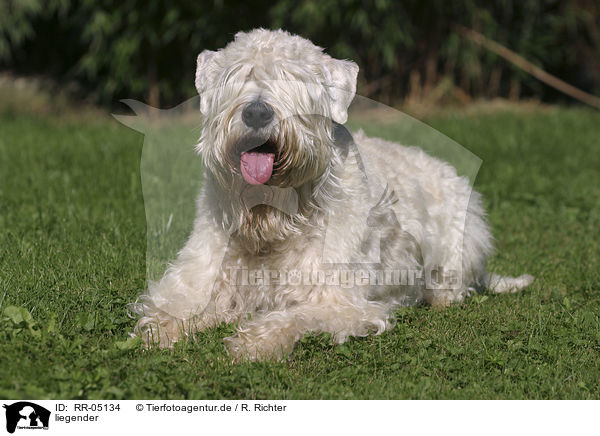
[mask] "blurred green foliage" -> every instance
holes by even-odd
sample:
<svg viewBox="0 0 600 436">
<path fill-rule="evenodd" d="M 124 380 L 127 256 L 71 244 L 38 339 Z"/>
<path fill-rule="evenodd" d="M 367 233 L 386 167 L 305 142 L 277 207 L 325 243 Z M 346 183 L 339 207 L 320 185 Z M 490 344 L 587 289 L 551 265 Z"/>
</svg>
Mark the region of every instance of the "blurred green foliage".
<svg viewBox="0 0 600 436">
<path fill-rule="evenodd" d="M 39 13 L 42 4 L 37 0 L 26 0 L 22 1 L 16 0 L 4 0 L 0 2 L 0 60 L 10 60 L 11 56 L 11 46 L 19 46 L 24 40 L 33 36 L 34 32 L 31 23 L 32 17 Z"/>
<path fill-rule="evenodd" d="M 456 96 L 494 97 L 501 96 L 516 98 L 526 95 L 553 101 L 557 93 L 486 50 L 461 38 L 456 26 L 472 28 L 513 50 L 547 71 L 589 92 L 600 93 L 600 3 L 595 0 L 457 0 L 452 2 L 441 0 L 278 0 L 267 3 L 254 0 L 243 1 L 131 0 L 0 0 L 0 68 L 27 74 L 38 74 L 77 84 L 81 93 L 105 104 L 111 104 L 122 97 L 144 99 L 154 105 L 172 105 L 194 94 L 193 81 L 196 57 L 201 50 L 222 48 L 237 31 L 258 27 L 283 28 L 307 37 L 336 57 L 354 59 L 361 67 L 359 93 L 390 103 L 404 97 L 419 99 L 451 93 Z"/>
</svg>

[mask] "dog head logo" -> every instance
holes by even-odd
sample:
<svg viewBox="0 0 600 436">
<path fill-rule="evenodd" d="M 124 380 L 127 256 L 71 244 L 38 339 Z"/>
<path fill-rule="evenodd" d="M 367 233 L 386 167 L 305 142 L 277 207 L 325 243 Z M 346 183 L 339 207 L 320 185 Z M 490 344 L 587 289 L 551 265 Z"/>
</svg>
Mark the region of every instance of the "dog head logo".
<svg viewBox="0 0 600 436">
<path fill-rule="evenodd" d="M 9 433 L 14 433 L 17 428 L 22 429 L 48 429 L 50 416 L 51 412 L 43 407 L 31 402 L 22 401 L 8 405 L 4 405 L 6 417 L 6 428 Z"/>
</svg>

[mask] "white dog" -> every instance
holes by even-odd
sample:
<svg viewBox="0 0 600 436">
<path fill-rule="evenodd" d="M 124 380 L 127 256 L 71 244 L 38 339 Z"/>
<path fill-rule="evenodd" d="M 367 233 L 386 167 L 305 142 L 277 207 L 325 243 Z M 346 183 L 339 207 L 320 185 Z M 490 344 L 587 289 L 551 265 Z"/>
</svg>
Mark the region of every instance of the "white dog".
<svg viewBox="0 0 600 436">
<path fill-rule="evenodd" d="M 467 178 L 457 176 L 456 169 L 416 148 L 409 148 L 357 133 L 352 135 L 342 126 L 355 93 L 358 68 L 354 62 L 333 59 L 307 40 L 283 31 L 256 30 L 237 34 L 234 41 L 218 52 L 204 51 L 198 57 L 196 79 L 204 122 L 197 149 L 205 166 L 204 184 L 197 205 L 197 216 L 190 239 L 158 283 L 153 283 L 132 307 L 140 317 L 135 332 L 149 342 L 167 346 L 186 335 L 222 323 L 239 322 L 238 334 L 224 340 L 229 353 L 236 358 L 280 358 L 290 353 L 296 341 L 309 331 L 328 332 L 340 343 L 351 337 L 383 332 L 393 325 L 393 310 L 399 306 L 424 302 L 438 306 L 462 301 L 474 289 L 486 287 L 496 292 L 514 292 L 532 283 L 532 276 L 502 277 L 486 273 L 486 261 L 493 247 L 479 195 L 472 191 Z"/>
</svg>

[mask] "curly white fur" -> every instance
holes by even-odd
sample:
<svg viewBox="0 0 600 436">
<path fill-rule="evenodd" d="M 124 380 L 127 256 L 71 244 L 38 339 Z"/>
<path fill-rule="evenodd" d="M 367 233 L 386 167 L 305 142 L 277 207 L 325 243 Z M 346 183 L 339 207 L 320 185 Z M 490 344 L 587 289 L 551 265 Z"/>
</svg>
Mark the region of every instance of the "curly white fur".
<svg viewBox="0 0 600 436">
<path fill-rule="evenodd" d="M 306 331 L 329 332 L 341 343 L 349 337 L 383 332 L 392 326 L 394 308 L 422 301 L 441 306 L 462 301 L 475 288 L 488 287 L 497 292 L 512 292 L 531 284 L 532 276 L 502 277 L 485 272 L 486 261 L 493 248 L 479 194 L 472 191 L 467 179 L 458 176 L 454 168 L 420 150 L 369 137 L 359 130 L 347 148 L 336 146 L 335 123 L 346 123 L 348 107 L 354 97 L 358 67 L 353 62 L 333 59 L 309 41 L 285 32 L 260 29 L 236 35 L 235 40 L 220 51 L 199 54 L 196 81 L 205 122 L 197 148 L 206 167 L 205 181 L 198 202 L 197 216 L 191 237 L 158 283 L 153 283 L 132 307 L 140 317 L 135 332 L 149 342 L 167 346 L 182 337 L 221 323 L 239 322 L 238 334 L 225 340 L 228 351 L 235 357 L 262 358 L 286 356 Z M 268 203 L 248 206 L 242 194 L 246 186 L 236 159 L 236 146 L 250 134 L 278 145 L 278 162 L 267 189 L 293 192 L 298 211 L 291 214 Z M 274 108 L 273 121 L 258 131 L 250 132 L 241 115 L 243 109 L 258 98 Z M 390 271 L 414 272 L 417 279 L 380 281 Z M 231 279 L 247 271 L 262 271 L 262 279 L 241 283 Z M 282 280 L 283 274 L 304 276 L 300 281 Z M 351 274 L 355 279 L 341 284 L 339 276 Z M 375 252 L 376 262 L 366 261 Z M 264 275 L 276 273 L 269 282 Z M 320 275 L 327 280 L 311 280 Z"/>
</svg>

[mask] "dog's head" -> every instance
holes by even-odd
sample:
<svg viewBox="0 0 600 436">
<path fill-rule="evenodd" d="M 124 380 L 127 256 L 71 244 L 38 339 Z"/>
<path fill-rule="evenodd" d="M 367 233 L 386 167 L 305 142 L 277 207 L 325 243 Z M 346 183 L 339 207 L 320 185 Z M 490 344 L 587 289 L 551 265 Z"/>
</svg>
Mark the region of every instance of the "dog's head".
<svg viewBox="0 0 600 436">
<path fill-rule="evenodd" d="M 310 181 L 316 181 L 326 169 L 330 158 L 333 131 L 332 120 L 342 124 L 347 121 L 347 110 L 355 94 L 358 66 L 353 62 L 334 59 L 309 41 L 281 30 L 275 31 L 259 29 L 246 33 L 237 33 L 235 40 L 219 51 L 204 51 L 197 58 L 196 87 L 200 95 L 204 125 L 198 148 L 208 169 L 225 188 L 237 181 L 253 185 L 267 184 L 276 186 L 297 188 Z"/>
</svg>

